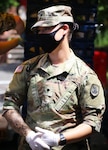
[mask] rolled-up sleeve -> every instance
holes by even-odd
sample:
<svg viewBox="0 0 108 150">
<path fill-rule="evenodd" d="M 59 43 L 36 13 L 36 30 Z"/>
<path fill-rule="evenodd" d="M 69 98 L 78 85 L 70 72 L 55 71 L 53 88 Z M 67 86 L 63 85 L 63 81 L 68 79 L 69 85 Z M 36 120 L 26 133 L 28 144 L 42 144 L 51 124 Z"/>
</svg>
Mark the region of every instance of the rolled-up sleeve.
<svg viewBox="0 0 108 150">
<path fill-rule="evenodd" d="M 102 119 L 105 109 L 105 100 L 103 88 L 101 83 L 96 74 L 88 74 L 85 79 L 85 81 L 83 85 L 83 89 L 81 94 L 80 103 L 82 109 L 83 119 L 83 123 L 87 124 L 93 127 L 96 131 L 100 131 Z"/>
<path fill-rule="evenodd" d="M 12 80 L 7 88 L 6 92 L 5 93 L 4 99 L 3 110 L 11 109 L 15 109 L 19 111 L 20 107 L 23 103 L 26 98 L 27 85 L 26 80 L 26 70 L 25 72 L 26 67 L 23 65 L 19 66 L 18 67 L 20 68 L 19 72 L 17 67 L 16 69 L 16 70 L 13 76 Z"/>
</svg>

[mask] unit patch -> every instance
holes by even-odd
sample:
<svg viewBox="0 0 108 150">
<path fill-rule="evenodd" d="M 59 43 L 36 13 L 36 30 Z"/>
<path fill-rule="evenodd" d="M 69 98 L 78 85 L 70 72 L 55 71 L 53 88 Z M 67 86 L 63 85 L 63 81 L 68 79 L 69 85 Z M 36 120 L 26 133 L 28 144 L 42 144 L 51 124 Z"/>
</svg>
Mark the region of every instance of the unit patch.
<svg viewBox="0 0 108 150">
<path fill-rule="evenodd" d="M 92 84 L 90 92 L 91 96 L 94 97 L 98 96 L 99 92 L 99 86 L 95 84 Z"/>
</svg>

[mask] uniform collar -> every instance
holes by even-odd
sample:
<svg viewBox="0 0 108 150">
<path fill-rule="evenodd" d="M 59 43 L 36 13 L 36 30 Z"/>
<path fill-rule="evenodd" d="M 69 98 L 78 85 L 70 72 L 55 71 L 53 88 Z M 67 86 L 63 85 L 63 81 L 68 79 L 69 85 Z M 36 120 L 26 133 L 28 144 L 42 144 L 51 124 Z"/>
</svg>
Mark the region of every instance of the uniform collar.
<svg viewBox="0 0 108 150">
<path fill-rule="evenodd" d="M 48 53 L 45 54 L 41 59 L 38 64 L 37 68 L 42 70 L 47 74 L 50 76 L 55 76 L 63 73 L 64 72 L 70 73 L 71 70 L 74 64 L 75 60 L 75 55 L 72 50 L 70 51 L 72 51 L 71 54 L 70 58 L 66 61 L 63 63 L 59 65 L 52 65 L 49 59 Z"/>
</svg>

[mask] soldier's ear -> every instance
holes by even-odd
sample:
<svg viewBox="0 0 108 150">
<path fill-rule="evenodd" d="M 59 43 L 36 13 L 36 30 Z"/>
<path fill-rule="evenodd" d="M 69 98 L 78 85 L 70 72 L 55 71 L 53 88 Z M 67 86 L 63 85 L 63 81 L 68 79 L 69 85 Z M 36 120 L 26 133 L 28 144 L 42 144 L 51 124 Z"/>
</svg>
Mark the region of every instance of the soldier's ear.
<svg viewBox="0 0 108 150">
<path fill-rule="evenodd" d="M 62 28 L 65 30 L 69 29 L 69 25 L 67 24 L 63 24 Z"/>
<path fill-rule="evenodd" d="M 63 24 L 62 29 L 64 30 L 64 34 L 66 34 L 69 30 L 69 25 L 67 24 Z"/>
</svg>

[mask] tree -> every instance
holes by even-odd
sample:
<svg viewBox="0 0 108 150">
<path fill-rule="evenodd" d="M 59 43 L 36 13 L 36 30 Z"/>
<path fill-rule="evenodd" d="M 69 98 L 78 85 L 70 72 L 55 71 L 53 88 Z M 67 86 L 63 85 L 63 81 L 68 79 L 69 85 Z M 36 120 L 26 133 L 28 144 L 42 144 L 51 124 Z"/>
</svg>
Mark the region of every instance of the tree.
<svg viewBox="0 0 108 150">
<path fill-rule="evenodd" d="M 4 1 L 0 1 L 0 12 L 5 12 L 7 8 L 9 8 L 11 6 L 18 6 L 19 4 L 17 0 L 2 0 Z"/>
</svg>

